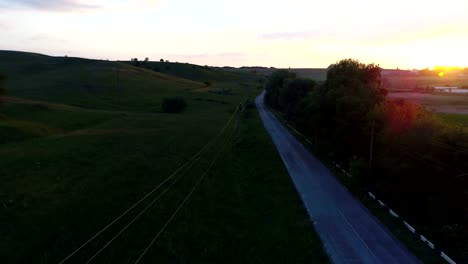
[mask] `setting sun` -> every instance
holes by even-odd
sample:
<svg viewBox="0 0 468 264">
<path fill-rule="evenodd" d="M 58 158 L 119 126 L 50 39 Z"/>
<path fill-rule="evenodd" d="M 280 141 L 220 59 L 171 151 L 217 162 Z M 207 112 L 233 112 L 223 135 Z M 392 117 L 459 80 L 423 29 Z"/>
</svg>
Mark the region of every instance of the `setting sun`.
<svg viewBox="0 0 468 264">
<path fill-rule="evenodd" d="M 443 72 L 439 72 L 438 76 L 439 74 L 439 77 L 442 77 L 446 74 Z"/>
</svg>

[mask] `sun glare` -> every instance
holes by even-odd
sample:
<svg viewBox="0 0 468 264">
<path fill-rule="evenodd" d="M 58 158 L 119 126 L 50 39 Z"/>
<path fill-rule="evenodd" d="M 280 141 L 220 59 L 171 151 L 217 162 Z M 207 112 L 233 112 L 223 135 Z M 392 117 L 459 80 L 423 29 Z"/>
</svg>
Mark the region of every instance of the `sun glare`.
<svg viewBox="0 0 468 264">
<path fill-rule="evenodd" d="M 439 77 L 442 77 L 446 74 L 443 72 L 439 72 L 438 76 L 439 74 Z"/>
</svg>

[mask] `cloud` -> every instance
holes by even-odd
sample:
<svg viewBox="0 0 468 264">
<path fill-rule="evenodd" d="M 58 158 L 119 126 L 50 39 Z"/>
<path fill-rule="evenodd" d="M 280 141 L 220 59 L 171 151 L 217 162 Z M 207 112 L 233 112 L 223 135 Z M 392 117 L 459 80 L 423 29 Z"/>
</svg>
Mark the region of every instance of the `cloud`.
<svg viewBox="0 0 468 264">
<path fill-rule="evenodd" d="M 303 40 L 333 35 L 333 34 L 330 30 L 329 32 L 323 31 L 307 31 L 303 32 L 279 32 L 264 34 L 261 35 L 261 38 L 269 40 Z"/>
<path fill-rule="evenodd" d="M 40 42 L 48 43 L 49 45 L 52 43 L 62 43 L 68 42 L 64 39 L 58 38 L 50 35 L 44 34 L 35 34 L 35 35 L 28 37 L 25 38 L 25 41 Z"/>
<path fill-rule="evenodd" d="M 100 8 L 99 6 L 91 4 L 84 3 L 80 1 L 74 0 L 0 0 L 0 9 L 31 9 L 51 11 L 69 11 Z"/>
<path fill-rule="evenodd" d="M 10 29 L 10 25 L 8 23 L 1 21 L 0 22 L 0 29 L 4 30 L 8 30 Z"/>
</svg>

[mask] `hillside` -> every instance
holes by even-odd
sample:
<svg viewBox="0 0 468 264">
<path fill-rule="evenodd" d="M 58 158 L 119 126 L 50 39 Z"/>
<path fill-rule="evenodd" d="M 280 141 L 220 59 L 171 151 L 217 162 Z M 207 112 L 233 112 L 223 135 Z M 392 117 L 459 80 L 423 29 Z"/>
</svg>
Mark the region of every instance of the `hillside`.
<svg viewBox="0 0 468 264">
<path fill-rule="evenodd" d="M 188 68 L 182 77 L 133 66 L 126 63 L 46 56 L 37 54 L 1 51 L 0 56 L 0 72 L 5 73 L 7 96 L 0 109 L 0 263 L 58 263 L 148 193 L 148 198 L 70 259 L 67 263 L 84 263 L 97 252 L 95 263 L 134 262 L 171 216 L 202 175 L 206 176 L 189 200 L 145 256 L 146 262 L 243 263 L 256 259 L 268 262 L 289 259 L 291 255 L 300 262 L 326 262 L 327 258 L 283 165 L 253 108 L 234 116 L 236 106 L 257 95 L 258 77 L 247 74 L 229 74 L 204 69 L 202 73 Z M 184 96 L 188 106 L 185 112 L 177 114 L 162 113 L 160 108 L 163 97 Z M 102 248 L 148 205 L 148 210 L 101 252 Z M 174 177 L 165 182 L 172 173 L 192 159 L 191 163 Z M 204 151 L 195 159 L 191 158 L 205 146 Z M 208 86 L 198 80 L 206 80 L 213 82 Z M 239 121 L 226 123 L 233 116 Z M 151 193 L 161 183 L 161 188 Z"/>
<path fill-rule="evenodd" d="M 219 81 L 223 82 L 236 80 L 243 79 L 248 79 L 253 76 L 250 74 L 233 72 L 229 72 L 216 67 L 203 66 L 192 64 L 186 63 L 170 62 L 150 61 L 146 62 L 142 61 L 138 62 L 131 62 L 127 61 L 126 63 L 148 69 L 153 71 L 162 73 L 186 79 L 202 82 L 208 81 L 213 82 Z"/>
</svg>

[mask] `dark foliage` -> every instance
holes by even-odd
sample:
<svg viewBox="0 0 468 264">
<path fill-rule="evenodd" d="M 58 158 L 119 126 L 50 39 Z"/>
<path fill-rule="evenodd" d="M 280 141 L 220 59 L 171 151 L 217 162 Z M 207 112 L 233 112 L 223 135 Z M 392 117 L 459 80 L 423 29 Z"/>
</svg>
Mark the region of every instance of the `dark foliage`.
<svg viewBox="0 0 468 264">
<path fill-rule="evenodd" d="M 377 65 L 366 65 L 354 60 L 348 59 L 332 65 L 328 69 L 326 82 L 311 93 L 298 107 L 297 113 L 300 113 L 296 120 L 298 127 L 313 138 L 319 151 L 339 161 L 346 163 L 349 157 L 366 155 L 368 149 L 361 146 L 368 146 L 370 113 L 385 97 L 385 91 L 381 88 L 380 69 Z"/>
<path fill-rule="evenodd" d="M 162 111 L 166 113 L 178 113 L 182 112 L 186 109 L 187 105 L 186 100 L 182 97 L 167 97 L 169 98 L 164 98 L 161 107 L 162 107 Z"/>
<path fill-rule="evenodd" d="M 280 95 L 280 91 L 282 88 L 286 80 L 296 78 L 296 74 L 292 72 L 285 70 L 278 70 L 274 72 L 273 72 L 270 77 L 266 85 L 266 96 L 265 100 L 266 100 L 268 104 L 274 108 L 279 109 L 280 107 L 279 101 Z"/>
<path fill-rule="evenodd" d="M 305 79 L 286 79 L 279 91 L 279 97 L 278 102 L 280 107 L 284 112 L 286 114 L 286 118 L 292 120 L 296 119 L 299 111 L 299 103 L 312 92 L 316 85 L 316 81 Z"/>
</svg>

